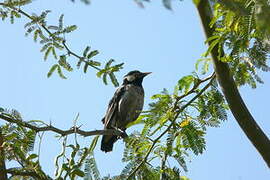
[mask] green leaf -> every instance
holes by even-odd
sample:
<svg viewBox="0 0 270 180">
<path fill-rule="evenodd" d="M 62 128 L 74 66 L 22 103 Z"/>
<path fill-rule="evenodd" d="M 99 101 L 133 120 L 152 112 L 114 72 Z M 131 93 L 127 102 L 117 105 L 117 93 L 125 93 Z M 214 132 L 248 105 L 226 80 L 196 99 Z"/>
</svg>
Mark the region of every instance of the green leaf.
<svg viewBox="0 0 270 180">
<path fill-rule="evenodd" d="M 100 66 L 102 64 L 99 62 L 95 61 L 91 61 L 88 63 L 94 66 Z"/>
<path fill-rule="evenodd" d="M 59 66 L 60 65 L 56 64 L 52 66 L 47 75 L 48 79 L 52 74 Z"/>
<path fill-rule="evenodd" d="M 47 29 L 58 30 L 59 30 L 59 27 L 57 26 L 51 25 L 47 27 L 49 28 Z"/>
<path fill-rule="evenodd" d="M 110 66 L 115 60 L 114 59 L 110 59 L 106 64 L 105 67 L 105 69 L 108 69 Z"/>
<path fill-rule="evenodd" d="M 181 156 L 181 154 L 177 154 L 173 156 L 179 164 L 184 170 L 186 172 L 188 172 L 187 165 L 185 160 L 184 157 Z"/>
<path fill-rule="evenodd" d="M 88 55 L 87 58 L 89 59 L 97 55 L 98 54 L 99 54 L 98 50 L 93 50 L 95 51 L 91 51 Z"/>
<path fill-rule="evenodd" d="M 72 25 L 67 27 L 64 29 L 64 30 L 65 33 L 69 33 L 76 30 L 77 28 L 77 26 L 76 25 Z"/>
<path fill-rule="evenodd" d="M 84 60 L 83 58 L 80 58 L 78 62 L 77 61 L 77 65 L 76 65 L 78 69 L 80 68 L 81 64 Z"/>
<path fill-rule="evenodd" d="M 83 73 L 86 73 L 89 65 L 87 64 L 89 63 L 85 63 L 83 71 L 85 72 Z"/>
<path fill-rule="evenodd" d="M 44 60 L 48 60 L 47 59 L 49 55 L 51 51 L 52 52 L 54 48 L 51 46 L 49 47 L 48 48 L 45 53 L 44 56 Z"/>
<path fill-rule="evenodd" d="M 172 9 L 171 2 L 171 0 L 162 0 L 163 4 L 165 7 L 166 8 L 170 10 Z"/>
<path fill-rule="evenodd" d="M 55 59 L 57 59 L 57 55 L 54 47 L 52 47 L 52 53 Z"/>
<path fill-rule="evenodd" d="M 62 164 L 62 169 L 66 170 L 64 171 L 69 171 L 69 167 L 68 167 L 67 163 L 63 163 L 65 164 Z"/>
<path fill-rule="evenodd" d="M 100 174 L 98 168 L 96 164 L 95 158 L 94 157 L 92 153 L 88 158 L 87 160 L 86 158 L 86 162 L 85 162 L 87 166 L 88 166 L 90 171 L 91 171 L 91 173 L 94 177 L 95 180 L 100 180 Z"/>
<path fill-rule="evenodd" d="M 62 72 L 62 70 L 60 66 L 57 66 L 57 71 L 59 76 L 63 79 L 67 79 Z"/>
<path fill-rule="evenodd" d="M 129 124 L 125 127 L 128 128 L 135 125 L 143 123 L 142 122 L 143 118 L 144 118 L 146 117 L 142 115 L 140 116 L 136 119 L 136 120 L 129 123 L 127 123 Z"/>
<path fill-rule="evenodd" d="M 61 14 L 60 18 L 59 16 L 59 27 L 58 25 L 60 31 L 61 30 L 63 29 L 63 20 L 64 14 Z"/>
<path fill-rule="evenodd" d="M 115 87 L 119 86 L 119 84 L 114 74 L 113 73 L 109 73 L 109 76 L 111 80 Z"/>
<path fill-rule="evenodd" d="M 41 52 L 45 52 L 43 51 L 47 50 L 48 47 L 52 45 L 52 43 L 48 43 L 44 45 L 43 46 L 40 51 Z"/>
<path fill-rule="evenodd" d="M 36 43 L 37 41 L 38 36 L 40 33 L 40 29 L 36 29 L 38 30 L 35 30 L 33 38 Z"/>
<path fill-rule="evenodd" d="M 55 40 L 53 43 L 53 46 L 60 50 L 61 50 L 65 47 L 63 46 L 57 42 Z"/>
<path fill-rule="evenodd" d="M 97 144 L 99 137 L 99 135 L 98 135 L 94 137 L 91 144 L 89 148 L 89 153 L 92 153 L 94 150 Z"/>
<path fill-rule="evenodd" d="M 184 93 L 187 93 L 191 85 L 194 81 L 195 78 L 191 75 L 187 75 L 189 76 L 185 76 L 178 81 L 179 90 L 182 91 L 184 91 Z"/>
<path fill-rule="evenodd" d="M 96 73 L 97 77 L 99 77 L 99 79 L 102 75 L 103 74 L 106 72 L 106 69 L 104 69 L 100 70 L 98 73 L 97 71 L 97 75 Z"/>
<path fill-rule="evenodd" d="M 201 0 L 193 0 L 193 3 L 197 6 L 198 6 Z"/>
<path fill-rule="evenodd" d="M 109 84 L 107 82 L 107 75 L 109 74 L 105 73 L 103 74 L 103 78 L 102 78 L 105 85 Z"/>
<path fill-rule="evenodd" d="M 74 169 L 73 169 L 71 173 L 81 177 L 84 177 L 85 175 L 83 171 L 82 171 L 78 168 Z"/>
<path fill-rule="evenodd" d="M 215 39 L 217 40 L 212 41 L 207 50 L 203 56 L 206 57 L 211 53 L 213 49 L 220 41 L 220 39 Z"/>
<path fill-rule="evenodd" d="M 74 70 L 73 69 L 70 64 L 66 61 L 66 55 L 61 55 L 60 58 L 59 62 L 58 60 L 59 65 L 65 69 L 70 72 Z"/>
<path fill-rule="evenodd" d="M 205 44 L 215 39 L 219 39 L 221 37 L 218 35 L 214 35 L 210 37 L 205 41 Z"/>
<path fill-rule="evenodd" d="M 0 108 L 0 113 L 5 111 L 5 109 L 1 107 Z"/>
<path fill-rule="evenodd" d="M 90 48 L 91 47 L 87 46 L 84 51 L 83 53 L 83 57 L 86 57 L 87 54 L 90 49 Z"/>
<path fill-rule="evenodd" d="M 30 154 L 27 158 L 27 160 L 31 160 L 37 158 L 39 156 L 36 154 Z"/>
<path fill-rule="evenodd" d="M 211 61 L 211 58 L 201 58 L 203 59 L 198 59 L 195 65 L 195 68 L 197 72 L 199 68 L 199 64 L 203 63 L 202 64 L 201 71 L 202 74 L 206 74 L 207 73 L 209 69 L 209 65 Z"/>
</svg>

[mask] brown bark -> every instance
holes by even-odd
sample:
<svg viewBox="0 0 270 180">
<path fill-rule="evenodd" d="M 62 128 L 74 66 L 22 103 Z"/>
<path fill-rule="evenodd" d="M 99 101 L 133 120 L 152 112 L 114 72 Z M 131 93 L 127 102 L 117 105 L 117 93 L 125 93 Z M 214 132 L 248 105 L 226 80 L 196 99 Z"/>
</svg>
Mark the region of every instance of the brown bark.
<svg viewBox="0 0 270 180">
<path fill-rule="evenodd" d="M 4 150 L 2 146 L 4 141 L 4 139 L 2 135 L 2 131 L 0 126 L 0 180 L 6 180 L 8 179 L 7 176 L 5 162 Z"/>
<path fill-rule="evenodd" d="M 218 48 L 217 46 L 213 48 L 211 54 L 218 82 L 226 99 L 231 111 L 239 125 L 246 135 L 251 142 L 261 155 L 270 169 L 270 142 L 268 138 L 256 122 L 249 111 L 244 102 L 238 90 L 230 71 L 228 64 L 223 62 L 219 61 L 218 56 Z M 211 37 L 213 34 L 213 30 L 209 26 L 212 16 L 212 11 L 208 0 L 201 0 L 197 7 L 202 24 L 204 30 L 207 38 Z"/>
</svg>

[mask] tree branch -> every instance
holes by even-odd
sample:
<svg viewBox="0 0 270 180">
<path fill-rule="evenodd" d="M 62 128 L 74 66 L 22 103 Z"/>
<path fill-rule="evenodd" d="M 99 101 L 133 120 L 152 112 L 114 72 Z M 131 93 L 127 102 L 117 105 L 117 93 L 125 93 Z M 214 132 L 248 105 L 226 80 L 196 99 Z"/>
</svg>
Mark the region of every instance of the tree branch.
<svg viewBox="0 0 270 180">
<path fill-rule="evenodd" d="M 0 178 L 1 180 L 5 180 L 9 179 L 7 177 L 7 173 L 4 171 L 6 171 L 5 158 L 4 147 L 3 149 L 4 138 L 2 134 L 2 129 L 0 126 Z"/>
<path fill-rule="evenodd" d="M 46 177 L 40 175 L 33 170 L 33 171 L 22 169 L 24 168 L 9 168 L 8 170 L 7 168 L 5 172 L 14 176 L 18 175 L 19 176 L 25 176 L 32 177 L 39 180 L 52 180 L 52 178 L 48 176 Z"/>
<path fill-rule="evenodd" d="M 77 54 L 68 47 L 65 40 L 63 40 L 62 43 L 63 46 L 69 55 L 71 55 L 76 58 L 85 63 L 87 63 L 87 64 L 95 69 L 100 71 L 101 69 L 91 64 L 84 59 L 86 58 Z M 24 11 L 19 8 L 17 8 L 13 6 L 11 6 L 5 3 L 1 3 L 0 1 L 0 5 L 6 7 L 10 8 L 11 9 L 16 11 L 22 15 L 26 17 L 32 21 L 34 21 L 34 19 L 31 15 Z M 37 26 L 38 25 L 48 33 L 48 35 L 54 39 L 55 39 L 55 36 L 44 24 L 37 22 Z"/>
<path fill-rule="evenodd" d="M 160 172 L 161 170 L 160 179 L 161 180 L 165 180 L 165 171 L 164 171 L 167 159 L 168 155 L 165 150 L 163 157 L 161 159 Z"/>
<path fill-rule="evenodd" d="M 198 82 L 194 84 L 191 90 L 190 90 L 186 93 L 180 96 L 176 97 L 176 101 L 177 99 L 176 103 L 180 100 L 184 98 L 193 93 L 195 93 L 195 90 L 203 83 L 213 78 L 215 78 L 215 72 L 213 72 L 212 75 L 211 75 L 208 77 L 204 79 L 198 79 Z"/>
<path fill-rule="evenodd" d="M 218 57 L 219 57 L 219 53 L 218 46 L 216 46 L 212 49 L 211 54 L 217 78 L 218 81 L 223 93 L 234 116 L 241 128 L 252 143 L 261 155 L 266 163 L 270 168 L 270 142 L 268 138 L 256 122 L 249 111 L 244 102 L 238 90 L 230 71 L 228 64 L 220 61 Z M 202 24 L 204 30 L 206 35 L 207 39 L 213 35 L 214 30 L 209 27 L 212 17 L 212 11 L 208 0 L 201 0 L 197 7 Z M 221 54 L 224 55 L 224 50 Z"/>
<path fill-rule="evenodd" d="M 17 124 L 17 125 L 25 127 L 33 130 L 37 132 L 51 131 L 61 135 L 64 136 L 76 133 L 81 135 L 85 137 L 97 135 L 114 135 L 121 136 L 122 138 L 126 137 L 126 135 L 125 133 L 118 130 L 111 129 L 103 130 L 85 131 L 79 129 L 79 127 L 72 127 L 71 129 L 67 130 L 63 130 L 55 127 L 51 125 L 40 127 L 36 126 L 26 122 L 12 118 L 2 114 L 0 114 L 0 119 L 2 119 L 8 122 Z"/>
<path fill-rule="evenodd" d="M 192 103 L 200 96 L 210 87 L 212 83 L 215 78 L 215 75 L 212 74 L 210 77 L 212 78 L 208 78 L 206 79 L 211 80 L 200 90 L 201 91 L 197 94 L 189 101 L 184 105 L 182 107 L 178 107 L 177 103 L 175 103 L 173 108 L 172 112 L 176 111 L 176 112 L 173 119 L 168 127 L 154 140 L 151 146 L 148 150 L 145 156 L 138 166 L 133 170 L 127 178 L 127 180 L 131 179 L 144 163 L 147 161 L 148 157 L 153 149 L 155 145 L 159 140 L 160 139 L 167 133 L 176 121 L 181 112 L 182 112 Z M 194 90 L 192 89 L 189 92 Z M 180 99 L 176 100 L 179 101 Z M 204 82 L 206 81 L 201 81 Z M 189 94 L 188 92 L 187 94 Z"/>
</svg>

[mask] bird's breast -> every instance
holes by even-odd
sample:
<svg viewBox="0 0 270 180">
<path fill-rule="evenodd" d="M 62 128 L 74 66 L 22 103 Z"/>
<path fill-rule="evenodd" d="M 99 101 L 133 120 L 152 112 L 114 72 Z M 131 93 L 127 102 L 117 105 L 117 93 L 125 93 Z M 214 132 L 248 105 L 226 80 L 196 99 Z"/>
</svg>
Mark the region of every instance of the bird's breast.
<svg viewBox="0 0 270 180">
<path fill-rule="evenodd" d="M 121 124 L 120 126 L 124 127 L 129 123 L 136 120 L 138 117 L 143 108 L 144 100 L 144 92 L 142 87 L 140 87 L 132 85 L 127 85 L 126 88 L 126 90 L 121 99 L 119 102 L 119 106 L 118 112 L 121 118 L 120 117 Z"/>
</svg>

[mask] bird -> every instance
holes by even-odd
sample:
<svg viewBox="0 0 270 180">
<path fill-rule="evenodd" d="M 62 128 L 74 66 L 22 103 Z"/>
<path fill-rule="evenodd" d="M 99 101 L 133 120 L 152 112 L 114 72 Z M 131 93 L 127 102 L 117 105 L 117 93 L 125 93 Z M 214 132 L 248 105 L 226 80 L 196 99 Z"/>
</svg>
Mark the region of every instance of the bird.
<svg viewBox="0 0 270 180">
<path fill-rule="evenodd" d="M 116 90 L 112 98 L 109 102 L 108 108 L 102 121 L 104 125 L 104 130 L 110 129 L 114 129 L 122 131 L 126 135 L 125 131 L 128 124 L 136 120 L 140 114 L 143 108 L 144 102 L 144 90 L 142 84 L 144 78 L 152 72 L 141 72 L 137 70 L 133 70 L 135 71 L 131 71 L 124 76 L 122 85 L 118 88 Z M 120 137 L 116 135 L 103 135 L 101 142 L 101 151 L 108 152 L 113 151 L 113 145 Z"/>
</svg>

